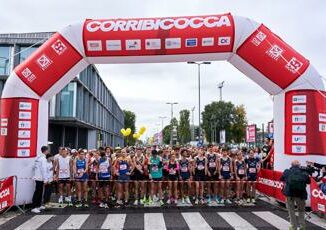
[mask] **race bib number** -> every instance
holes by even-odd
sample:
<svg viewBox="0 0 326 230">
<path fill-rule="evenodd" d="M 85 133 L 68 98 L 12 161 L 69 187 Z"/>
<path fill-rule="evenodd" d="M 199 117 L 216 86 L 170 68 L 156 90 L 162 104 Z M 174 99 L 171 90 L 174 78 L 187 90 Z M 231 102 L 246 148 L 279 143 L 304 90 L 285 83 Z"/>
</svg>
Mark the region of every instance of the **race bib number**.
<svg viewBox="0 0 326 230">
<path fill-rule="evenodd" d="M 188 172 L 188 167 L 182 167 L 181 170 L 183 172 Z"/>
<path fill-rule="evenodd" d="M 225 171 L 230 171 L 230 167 L 225 165 L 225 166 L 222 167 L 222 170 Z"/>
<path fill-rule="evenodd" d="M 238 172 L 239 175 L 244 175 L 245 174 L 245 170 L 243 169 L 239 169 Z"/>
<path fill-rule="evenodd" d="M 105 166 L 100 166 L 99 169 L 100 173 L 107 173 L 108 172 L 108 168 Z"/>
<path fill-rule="evenodd" d="M 125 164 L 121 164 L 119 167 L 120 170 L 126 170 L 127 169 L 127 165 Z"/>
<path fill-rule="evenodd" d="M 68 169 L 60 169 L 59 172 L 61 174 L 68 174 Z"/>
<path fill-rule="evenodd" d="M 77 172 L 79 174 L 83 174 L 84 173 L 84 169 L 78 169 Z"/>
<path fill-rule="evenodd" d="M 249 168 L 249 173 L 256 173 L 256 168 Z"/>
<path fill-rule="evenodd" d="M 154 172 L 158 172 L 158 165 L 157 167 L 156 165 L 152 167 L 152 171 Z"/>
<path fill-rule="evenodd" d="M 204 170 L 206 168 L 204 166 L 200 164 L 200 165 L 197 166 L 198 170 Z"/>
<path fill-rule="evenodd" d="M 216 167 L 216 163 L 214 162 L 209 162 L 209 167 L 211 168 L 215 168 Z"/>
<path fill-rule="evenodd" d="M 177 172 L 173 169 L 170 169 L 169 172 L 170 175 L 175 175 L 176 173 Z"/>
</svg>

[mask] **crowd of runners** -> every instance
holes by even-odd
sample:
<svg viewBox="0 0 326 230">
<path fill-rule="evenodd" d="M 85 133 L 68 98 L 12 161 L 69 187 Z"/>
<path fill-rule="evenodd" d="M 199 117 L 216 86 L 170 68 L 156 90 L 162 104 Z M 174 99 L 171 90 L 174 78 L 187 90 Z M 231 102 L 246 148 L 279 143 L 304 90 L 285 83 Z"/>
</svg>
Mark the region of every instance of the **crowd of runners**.
<svg viewBox="0 0 326 230">
<path fill-rule="evenodd" d="M 245 203 L 254 203 L 256 194 L 255 184 L 258 173 L 261 167 L 261 154 L 259 149 L 229 149 L 216 146 L 200 147 L 202 148 L 189 147 L 174 149 L 168 147 L 162 148 L 152 146 L 150 147 L 139 147 L 117 148 L 113 149 L 109 147 L 90 150 L 82 149 L 77 150 L 61 147 L 57 155 L 46 154 L 47 162 L 47 181 L 44 193 L 44 204 L 50 201 L 51 188 L 54 188 L 59 197 L 58 203 L 78 207 L 88 207 L 90 203 L 97 204 L 103 208 L 108 208 L 110 203 L 118 206 L 125 205 L 150 205 L 154 203 L 159 205 L 180 203 L 185 204 L 210 204 L 214 201 L 219 204 L 233 204 L 241 205 Z"/>
</svg>

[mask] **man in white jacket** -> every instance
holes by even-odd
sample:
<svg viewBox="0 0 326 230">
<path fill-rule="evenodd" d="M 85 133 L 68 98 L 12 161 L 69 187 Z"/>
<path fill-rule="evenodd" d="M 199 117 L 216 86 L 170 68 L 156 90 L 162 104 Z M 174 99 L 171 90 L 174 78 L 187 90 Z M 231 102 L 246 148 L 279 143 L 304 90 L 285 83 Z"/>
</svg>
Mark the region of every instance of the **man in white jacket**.
<svg viewBox="0 0 326 230">
<path fill-rule="evenodd" d="M 43 146 L 42 145 L 41 150 L 42 153 L 38 155 L 35 162 L 34 171 L 35 189 L 32 201 L 32 208 L 31 212 L 36 213 L 40 213 L 43 208 L 41 207 L 43 194 L 44 184 L 48 183 L 47 174 L 46 175 L 47 167 L 47 163 L 46 156 L 49 152 L 48 148 L 47 146 Z"/>
</svg>

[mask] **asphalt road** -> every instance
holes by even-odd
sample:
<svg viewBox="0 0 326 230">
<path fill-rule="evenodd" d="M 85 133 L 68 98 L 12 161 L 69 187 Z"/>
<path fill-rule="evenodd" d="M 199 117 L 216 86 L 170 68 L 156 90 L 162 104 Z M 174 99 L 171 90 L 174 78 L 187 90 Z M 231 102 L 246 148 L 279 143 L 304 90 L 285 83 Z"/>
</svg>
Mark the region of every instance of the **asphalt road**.
<svg viewBox="0 0 326 230">
<path fill-rule="evenodd" d="M 281 208 L 259 200 L 255 206 L 220 206 L 216 207 L 200 206 L 181 207 L 177 206 L 151 207 L 136 207 L 132 206 L 124 207 L 114 207 L 107 209 L 101 209 L 93 205 L 89 208 L 83 208 L 77 209 L 73 207 L 55 208 L 46 210 L 39 215 L 35 215 L 30 212 L 6 219 L 0 216 L 0 229 L 93 229 L 146 229 L 150 230 L 167 229 L 192 229 L 196 230 L 205 229 L 239 229 L 243 230 L 256 229 L 288 229 L 289 225 L 288 216 L 287 212 Z M 315 224 L 307 222 L 307 229 L 322 229 L 320 220 L 309 220 Z"/>
</svg>

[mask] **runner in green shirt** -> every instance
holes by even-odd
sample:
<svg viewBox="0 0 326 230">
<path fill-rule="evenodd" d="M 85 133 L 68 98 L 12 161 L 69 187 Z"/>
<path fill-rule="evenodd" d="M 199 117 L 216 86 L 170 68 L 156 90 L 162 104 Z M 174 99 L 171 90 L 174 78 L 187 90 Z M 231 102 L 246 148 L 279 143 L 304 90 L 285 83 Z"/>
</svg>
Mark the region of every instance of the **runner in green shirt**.
<svg viewBox="0 0 326 230">
<path fill-rule="evenodd" d="M 163 164 L 162 159 L 157 150 L 153 149 L 155 150 L 152 150 L 152 154 L 149 161 L 149 170 L 150 174 L 149 177 L 151 181 L 151 198 L 149 198 L 149 204 L 153 204 L 153 200 L 157 200 L 155 199 L 157 192 L 159 195 L 159 199 L 160 205 L 164 205 L 163 201 L 162 186 L 162 180 L 163 172 L 162 174 Z"/>
</svg>

